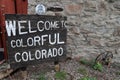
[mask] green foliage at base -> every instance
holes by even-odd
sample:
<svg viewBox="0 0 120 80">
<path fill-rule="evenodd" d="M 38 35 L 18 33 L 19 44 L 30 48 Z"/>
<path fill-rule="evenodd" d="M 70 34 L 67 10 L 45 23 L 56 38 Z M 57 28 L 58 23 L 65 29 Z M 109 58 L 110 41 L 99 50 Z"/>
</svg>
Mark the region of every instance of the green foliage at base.
<svg viewBox="0 0 120 80">
<path fill-rule="evenodd" d="M 47 80 L 45 76 L 45 74 L 40 74 L 38 80 Z"/>
<path fill-rule="evenodd" d="M 78 70 L 79 73 L 85 76 L 89 75 L 88 74 L 87 70 L 85 68 L 81 68 L 81 66 Z"/>
<path fill-rule="evenodd" d="M 82 58 L 82 60 L 81 58 L 79 62 L 84 65 L 91 66 L 93 66 L 95 62 L 95 60 L 94 59 L 90 60 L 88 60 L 84 58 Z"/>
<path fill-rule="evenodd" d="M 117 74 L 115 75 L 120 75 L 120 71 L 115 73 Z"/>
<path fill-rule="evenodd" d="M 87 59 L 82 58 L 80 61 L 80 63 L 85 65 L 89 63 Z"/>
<path fill-rule="evenodd" d="M 92 77 L 84 77 L 80 79 L 78 80 L 98 80 L 96 78 Z"/>
<path fill-rule="evenodd" d="M 58 72 L 56 72 L 55 77 L 57 79 L 62 80 L 66 80 L 66 72 L 62 71 Z"/>
<path fill-rule="evenodd" d="M 94 64 L 93 69 L 100 71 L 100 72 L 103 71 L 103 65 L 100 63 L 98 62 Z"/>
</svg>

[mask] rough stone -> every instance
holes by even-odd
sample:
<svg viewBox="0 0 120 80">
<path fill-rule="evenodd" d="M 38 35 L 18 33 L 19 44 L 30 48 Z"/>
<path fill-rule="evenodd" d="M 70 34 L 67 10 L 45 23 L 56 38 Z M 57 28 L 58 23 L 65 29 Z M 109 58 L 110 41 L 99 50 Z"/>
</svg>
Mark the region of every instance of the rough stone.
<svg viewBox="0 0 120 80">
<path fill-rule="evenodd" d="M 85 4 L 85 9 L 83 10 L 91 12 L 96 12 L 97 10 L 97 5 L 96 1 L 86 1 Z"/>
<path fill-rule="evenodd" d="M 84 0 L 70 0 L 73 2 L 80 3 L 84 3 Z"/>
<path fill-rule="evenodd" d="M 79 22 L 74 20 L 69 20 L 65 22 L 69 25 L 67 26 L 78 26 L 79 24 Z"/>
<path fill-rule="evenodd" d="M 28 0 L 28 4 L 31 5 L 36 5 L 37 4 L 35 0 Z"/>
<path fill-rule="evenodd" d="M 80 29 L 77 27 L 73 27 L 73 33 L 79 35 L 80 33 Z"/>
<path fill-rule="evenodd" d="M 101 46 L 100 41 L 100 40 L 91 39 L 90 41 L 90 45 L 99 46 Z"/>
<path fill-rule="evenodd" d="M 55 13 L 50 11 L 48 11 L 44 14 L 49 15 L 55 16 Z"/>
<path fill-rule="evenodd" d="M 80 14 L 80 13 L 82 9 L 82 5 L 75 3 L 70 3 L 72 4 L 65 5 L 65 10 L 67 13 L 68 14 Z"/>
<path fill-rule="evenodd" d="M 119 2 L 115 2 L 113 6 L 115 6 L 113 7 L 119 10 L 120 10 L 120 0 Z"/>
</svg>

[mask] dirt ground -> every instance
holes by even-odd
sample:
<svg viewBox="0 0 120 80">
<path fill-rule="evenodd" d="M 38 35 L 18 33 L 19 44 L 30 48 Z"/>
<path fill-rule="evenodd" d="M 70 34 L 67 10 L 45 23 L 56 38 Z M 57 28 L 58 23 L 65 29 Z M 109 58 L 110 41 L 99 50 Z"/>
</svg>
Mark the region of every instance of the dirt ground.
<svg viewBox="0 0 120 80">
<path fill-rule="evenodd" d="M 59 62 L 60 67 L 60 71 L 58 71 L 62 73 L 57 73 L 55 70 L 55 67 L 53 62 L 49 63 L 43 63 L 38 65 L 32 66 L 28 66 L 25 71 L 23 69 L 19 69 L 17 70 L 9 76 L 1 80 L 120 80 L 120 63 L 111 63 L 110 67 L 109 68 L 105 65 L 102 65 L 102 71 L 96 70 L 93 68 L 93 61 L 87 60 L 89 61 L 85 60 L 83 61 L 79 60 L 76 60 L 70 59 L 64 62 Z M 59 77 L 57 77 L 56 78 L 56 74 L 58 74 Z"/>
</svg>

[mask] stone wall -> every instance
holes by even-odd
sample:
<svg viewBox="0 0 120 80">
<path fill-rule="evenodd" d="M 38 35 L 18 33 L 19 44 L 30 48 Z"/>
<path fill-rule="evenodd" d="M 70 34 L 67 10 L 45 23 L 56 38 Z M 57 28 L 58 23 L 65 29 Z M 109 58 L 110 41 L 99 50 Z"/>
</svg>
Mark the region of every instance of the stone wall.
<svg viewBox="0 0 120 80">
<path fill-rule="evenodd" d="M 120 0 L 28 0 L 29 5 L 28 6 L 28 13 L 31 14 L 35 14 L 35 6 L 38 4 L 44 4 L 47 8 L 50 7 L 55 6 L 59 6 L 64 9 L 63 10 L 62 12 L 54 12 L 46 11 L 45 15 L 54 15 L 57 13 L 61 14 L 62 15 L 67 16 L 67 23 L 66 23 L 68 31 L 67 43 L 68 53 L 70 55 L 73 57 L 77 57 L 77 56 L 89 58 L 93 58 L 99 54 L 106 51 L 111 51 L 114 55 L 114 61 L 119 62 L 120 62 Z"/>
</svg>

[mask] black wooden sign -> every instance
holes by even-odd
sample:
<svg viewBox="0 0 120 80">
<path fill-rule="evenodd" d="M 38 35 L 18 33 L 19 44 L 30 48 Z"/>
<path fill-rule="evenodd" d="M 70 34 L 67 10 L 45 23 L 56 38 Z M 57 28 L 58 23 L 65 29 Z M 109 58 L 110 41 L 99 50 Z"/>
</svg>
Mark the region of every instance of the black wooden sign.
<svg viewBox="0 0 120 80">
<path fill-rule="evenodd" d="M 64 58 L 66 54 L 66 41 L 67 31 L 65 25 L 66 17 L 58 16 L 51 16 L 41 15 L 43 16 L 37 15 L 22 15 L 8 14 L 6 15 L 5 16 L 6 20 L 5 22 L 6 26 L 7 38 L 7 43 L 8 59 L 10 63 L 11 68 L 16 68 L 25 66 L 33 64 L 37 64 L 41 62 L 49 61 L 60 60 Z"/>
</svg>

